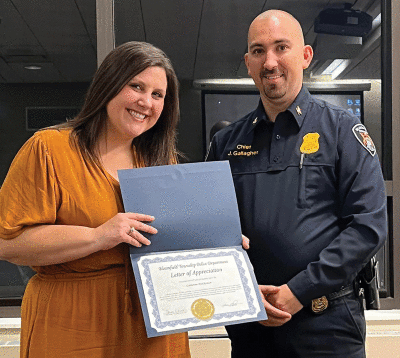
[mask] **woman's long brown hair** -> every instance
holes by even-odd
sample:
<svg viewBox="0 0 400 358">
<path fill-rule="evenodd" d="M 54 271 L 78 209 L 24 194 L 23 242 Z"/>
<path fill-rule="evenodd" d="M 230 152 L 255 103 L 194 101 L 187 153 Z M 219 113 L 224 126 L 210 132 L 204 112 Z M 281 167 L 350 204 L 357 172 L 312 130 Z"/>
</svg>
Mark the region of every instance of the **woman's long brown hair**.
<svg viewBox="0 0 400 358">
<path fill-rule="evenodd" d="M 176 147 L 176 129 L 179 119 L 179 85 L 177 77 L 170 61 L 163 51 L 148 43 L 132 41 L 122 44 L 108 54 L 96 72 L 86 95 L 84 104 L 80 112 L 75 118 L 64 124 L 56 127 L 72 128 L 71 139 L 79 148 L 87 159 L 100 163 L 96 146 L 101 133 L 106 130 L 107 117 L 106 106 L 122 89 L 131 79 L 149 67 L 158 66 L 165 70 L 167 78 L 167 90 L 164 102 L 164 108 L 156 124 L 150 129 L 133 139 L 132 143 L 139 161 L 146 166 L 173 164 L 178 162 L 178 153 Z"/>
</svg>

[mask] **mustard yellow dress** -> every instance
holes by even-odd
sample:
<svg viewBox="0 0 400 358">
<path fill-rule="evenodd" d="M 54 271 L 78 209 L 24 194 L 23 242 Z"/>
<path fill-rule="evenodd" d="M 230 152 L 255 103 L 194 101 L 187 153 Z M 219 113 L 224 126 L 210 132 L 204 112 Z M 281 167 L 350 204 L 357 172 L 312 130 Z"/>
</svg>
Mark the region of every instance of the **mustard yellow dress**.
<svg viewBox="0 0 400 358">
<path fill-rule="evenodd" d="M 29 281 L 22 301 L 21 358 L 84 358 L 168 357 L 185 358 L 190 356 L 187 333 L 177 334 L 153 338 L 147 338 L 135 282 L 130 264 L 128 244 L 121 244 L 111 250 L 97 252 L 84 258 L 57 265 L 34 267 L 37 274 Z M 12 239 L 22 233 L 29 226 L 42 224 L 77 225 L 89 227 L 98 227 L 123 209 L 119 183 L 100 167 L 84 160 L 83 155 L 69 144 L 70 130 L 49 129 L 35 133 L 19 151 L 0 190 L 0 239 Z"/>
</svg>

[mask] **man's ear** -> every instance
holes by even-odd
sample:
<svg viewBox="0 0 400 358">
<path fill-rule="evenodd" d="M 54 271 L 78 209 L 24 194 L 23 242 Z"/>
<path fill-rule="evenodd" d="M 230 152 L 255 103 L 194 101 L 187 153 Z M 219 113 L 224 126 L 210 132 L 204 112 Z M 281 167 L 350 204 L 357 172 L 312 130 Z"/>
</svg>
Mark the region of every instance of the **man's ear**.
<svg viewBox="0 0 400 358">
<path fill-rule="evenodd" d="M 245 63 L 248 71 L 248 75 L 252 76 L 251 75 L 250 70 L 248 63 L 249 60 L 248 59 L 249 54 L 247 52 L 244 56 Z"/>
<path fill-rule="evenodd" d="M 313 50 L 311 46 L 309 45 L 305 45 L 303 49 L 304 60 L 303 65 L 303 69 L 307 69 L 309 66 L 312 60 L 313 56 Z"/>
</svg>

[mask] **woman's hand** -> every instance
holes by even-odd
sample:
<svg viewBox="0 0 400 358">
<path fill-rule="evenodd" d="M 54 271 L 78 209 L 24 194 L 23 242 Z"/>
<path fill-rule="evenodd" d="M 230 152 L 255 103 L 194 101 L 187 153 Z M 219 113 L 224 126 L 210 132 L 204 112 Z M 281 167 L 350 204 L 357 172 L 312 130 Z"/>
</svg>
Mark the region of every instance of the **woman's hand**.
<svg viewBox="0 0 400 358">
<path fill-rule="evenodd" d="M 94 241 L 98 243 L 101 250 L 107 250 L 112 248 L 123 242 L 140 248 L 143 244 L 149 246 L 151 242 L 144 236 L 139 231 L 145 232 L 151 234 L 156 234 L 158 230 L 153 227 L 144 223 L 145 222 L 152 222 L 155 218 L 149 215 L 134 213 L 119 213 L 103 224 L 93 230 Z"/>
<path fill-rule="evenodd" d="M 109 220 L 96 228 L 91 228 L 83 226 L 67 225 L 36 225 L 28 228 L 12 240 L 0 240 L 0 256 L 1 260 L 5 260 L 18 265 L 35 266 L 42 266 L 62 263 L 79 259 L 98 251 L 111 249 L 121 243 L 127 243 L 134 246 L 139 247 L 143 245 L 149 245 L 150 241 L 142 235 L 139 231 L 151 234 L 156 234 L 157 230 L 145 222 L 152 222 L 155 218 L 149 215 L 133 213 L 119 213 Z"/>
<path fill-rule="evenodd" d="M 250 248 L 250 241 L 246 236 L 242 234 L 242 245 L 245 250 L 246 248 L 246 250 Z"/>
</svg>

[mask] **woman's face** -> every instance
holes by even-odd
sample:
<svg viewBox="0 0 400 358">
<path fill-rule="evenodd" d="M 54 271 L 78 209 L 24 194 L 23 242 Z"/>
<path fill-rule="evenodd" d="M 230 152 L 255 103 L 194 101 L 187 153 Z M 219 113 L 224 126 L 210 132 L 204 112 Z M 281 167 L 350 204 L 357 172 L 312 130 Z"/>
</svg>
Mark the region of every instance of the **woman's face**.
<svg viewBox="0 0 400 358">
<path fill-rule="evenodd" d="M 167 89 L 167 77 L 164 69 L 157 66 L 153 66 L 147 68 L 143 71 L 131 79 L 122 89 L 106 106 L 108 118 L 107 130 L 116 134 L 121 138 L 132 139 L 140 135 L 154 126 L 161 115 L 164 105 L 164 100 Z"/>
</svg>

